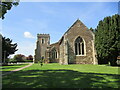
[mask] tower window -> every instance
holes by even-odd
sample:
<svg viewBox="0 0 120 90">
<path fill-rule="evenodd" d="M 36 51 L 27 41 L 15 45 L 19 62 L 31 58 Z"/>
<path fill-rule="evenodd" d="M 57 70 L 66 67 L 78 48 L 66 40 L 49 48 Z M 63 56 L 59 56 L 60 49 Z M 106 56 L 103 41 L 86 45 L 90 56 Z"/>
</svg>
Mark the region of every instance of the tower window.
<svg viewBox="0 0 120 90">
<path fill-rule="evenodd" d="M 84 55 L 84 43 L 82 38 L 80 37 L 78 37 L 75 41 L 75 55 Z"/>
<path fill-rule="evenodd" d="M 42 44 L 44 44 L 44 39 L 42 39 Z"/>
</svg>

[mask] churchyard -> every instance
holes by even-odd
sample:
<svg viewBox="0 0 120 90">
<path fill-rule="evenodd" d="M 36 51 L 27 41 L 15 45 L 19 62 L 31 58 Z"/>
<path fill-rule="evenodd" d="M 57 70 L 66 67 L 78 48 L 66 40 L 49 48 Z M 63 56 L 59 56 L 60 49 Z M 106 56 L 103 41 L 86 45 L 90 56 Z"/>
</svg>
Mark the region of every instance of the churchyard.
<svg viewBox="0 0 120 90">
<path fill-rule="evenodd" d="M 120 75 L 119 71 L 120 61 L 120 41 L 119 43 L 120 37 L 120 11 L 120 2 L 110 2 L 106 3 L 102 2 L 82 2 L 72 3 L 62 2 L 53 3 L 55 2 L 47 3 L 49 2 L 41 3 L 40 2 L 34 3 L 20 3 L 19 0 L 9 0 L 12 2 L 3 2 L 7 0 L 2 0 L 1 4 L 0 4 L 3 9 L 0 15 L 1 20 L 4 20 L 2 26 L 4 30 L 0 31 L 0 59 L 1 61 L 0 72 L 2 80 L 2 88 L 8 90 L 12 88 L 20 89 L 27 88 L 87 88 L 95 88 L 95 90 L 100 88 L 108 90 L 113 89 L 120 88 Z M 18 7 L 12 10 L 13 6 L 17 6 Z M 20 64 L 21 62 L 28 62 L 25 64 Z M 12 11 L 8 13 L 9 9 Z M 36 48 L 34 45 L 36 42 Z M 11 57 L 12 54 L 15 57 Z M 43 62 L 48 64 L 42 64 Z M 14 54 L 17 52 L 16 56 Z M 29 7 L 32 6 L 32 8 Z"/>
<path fill-rule="evenodd" d="M 31 66 L 16 72 L 14 72 L 10 74 L 2 76 L 2 83 L 3 87 L 1 88 L 118 88 L 120 80 L 119 79 L 120 75 L 118 72 L 118 67 L 114 67 L 106 65 L 90 65 L 86 64 L 86 65 L 79 64 L 61 65 L 57 63 L 53 63 L 45 64 L 41 67 L 41 65 L 37 63 Z M 6 70 L 10 70 L 9 68 L 13 67 L 13 66 L 9 66 Z M 25 65 L 20 65 L 19 67 L 20 67 Z M 4 66 L 3 66 L 3 67 L 7 68 Z M 17 67 L 19 66 L 15 66 L 16 67 Z M 3 70 L 4 72 L 4 69 L 2 69 Z"/>
</svg>

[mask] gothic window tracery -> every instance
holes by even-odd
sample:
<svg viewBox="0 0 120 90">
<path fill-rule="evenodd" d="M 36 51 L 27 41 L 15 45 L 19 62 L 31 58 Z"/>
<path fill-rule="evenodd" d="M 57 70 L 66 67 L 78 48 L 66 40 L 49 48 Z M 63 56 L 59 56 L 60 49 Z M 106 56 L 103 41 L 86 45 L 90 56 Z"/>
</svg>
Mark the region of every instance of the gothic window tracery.
<svg viewBox="0 0 120 90">
<path fill-rule="evenodd" d="M 85 52 L 84 47 L 84 42 L 82 38 L 80 37 L 78 37 L 75 41 L 75 55 L 84 55 L 84 50 Z"/>
</svg>

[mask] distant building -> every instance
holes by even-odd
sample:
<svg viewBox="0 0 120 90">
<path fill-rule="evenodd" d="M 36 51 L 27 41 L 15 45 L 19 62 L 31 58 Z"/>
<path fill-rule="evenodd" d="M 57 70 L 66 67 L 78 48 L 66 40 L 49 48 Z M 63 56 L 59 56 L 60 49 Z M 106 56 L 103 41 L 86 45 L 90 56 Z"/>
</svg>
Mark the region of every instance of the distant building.
<svg viewBox="0 0 120 90">
<path fill-rule="evenodd" d="M 62 64 L 97 64 L 97 59 L 96 61 L 95 55 L 94 40 L 94 36 L 93 32 L 88 29 L 80 20 L 77 20 L 65 33 L 58 42 L 54 43 L 55 44 L 50 44 L 50 35 L 48 34 L 38 34 L 37 37 L 37 41 L 35 53 L 35 59 L 34 61 L 35 63 L 39 61 L 37 60 L 44 59 L 45 64 L 46 63 L 54 63 L 54 62 Z"/>
</svg>

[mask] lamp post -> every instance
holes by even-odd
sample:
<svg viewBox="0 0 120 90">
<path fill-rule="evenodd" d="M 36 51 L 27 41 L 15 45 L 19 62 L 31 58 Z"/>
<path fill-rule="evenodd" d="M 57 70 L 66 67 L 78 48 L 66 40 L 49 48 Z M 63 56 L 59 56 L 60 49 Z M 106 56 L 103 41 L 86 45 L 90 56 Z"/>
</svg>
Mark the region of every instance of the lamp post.
<svg viewBox="0 0 120 90">
<path fill-rule="evenodd" d="M 4 51 L 4 62 L 5 64 L 6 55 L 6 51 Z"/>
</svg>

